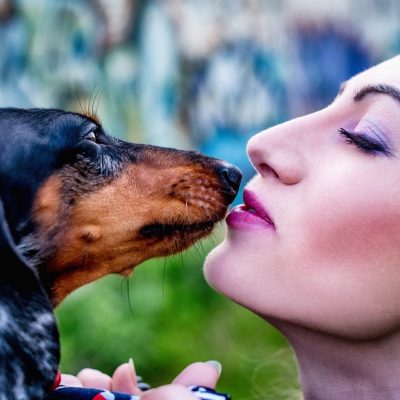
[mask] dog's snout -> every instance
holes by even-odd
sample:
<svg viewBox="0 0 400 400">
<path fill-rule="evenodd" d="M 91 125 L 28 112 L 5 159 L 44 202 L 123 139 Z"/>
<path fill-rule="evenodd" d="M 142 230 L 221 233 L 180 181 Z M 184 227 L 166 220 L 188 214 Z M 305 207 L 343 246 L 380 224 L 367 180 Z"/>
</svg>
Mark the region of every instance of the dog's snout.
<svg viewBox="0 0 400 400">
<path fill-rule="evenodd" d="M 226 187 L 229 192 L 233 192 L 234 196 L 238 192 L 242 177 L 242 173 L 238 168 L 231 164 L 224 162 L 217 170 L 222 182 Z"/>
</svg>

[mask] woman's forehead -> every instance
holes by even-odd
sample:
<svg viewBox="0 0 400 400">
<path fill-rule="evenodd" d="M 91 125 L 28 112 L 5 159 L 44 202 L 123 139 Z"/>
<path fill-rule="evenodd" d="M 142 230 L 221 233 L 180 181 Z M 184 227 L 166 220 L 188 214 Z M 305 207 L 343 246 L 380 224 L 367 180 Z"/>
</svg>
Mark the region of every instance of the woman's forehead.
<svg viewBox="0 0 400 400">
<path fill-rule="evenodd" d="M 366 85 L 373 84 L 388 84 L 393 85 L 400 89 L 400 56 L 396 56 L 369 69 L 360 73 L 352 78 L 348 81 L 346 86 L 351 86 L 355 88 L 359 88 Z"/>
</svg>

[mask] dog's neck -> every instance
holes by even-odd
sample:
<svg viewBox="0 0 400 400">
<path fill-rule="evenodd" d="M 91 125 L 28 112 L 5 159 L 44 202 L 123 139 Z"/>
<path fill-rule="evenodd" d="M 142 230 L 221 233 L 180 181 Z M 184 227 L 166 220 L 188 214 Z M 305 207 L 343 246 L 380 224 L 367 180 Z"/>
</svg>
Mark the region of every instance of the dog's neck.
<svg viewBox="0 0 400 400">
<path fill-rule="evenodd" d="M 17 244 L 18 249 L 21 253 L 26 259 L 36 270 L 38 274 L 45 264 L 46 265 L 48 260 L 52 258 L 56 250 L 55 246 L 49 239 L 45 245 L 43 241 L 37 234 L 33 233 L 29 233 L 21 238 L 21 239 Z"/>
<path fill-rule="evenodd" d="M 19 251 L 23 256 L 36 271 L 43 287 L 51 300 L 53 307 L 54 307 L 62 300 L 55 302 L 53 299 L 52 289 L 54 277 L 43 273 L 46 269 L 46 265 L 48 261 L 52 256 L 55 249 L 52 250 L 52 246 L 43 246 L 43 244 L 35 233 L 30 233 L 30 234 L 23 236 L 17 246 Z"/>
<path fill-rule="evenodd" d="M 110 273 L 117 273 L 123 276 L 127 276 L 131 274 L 134 267 L 144 261 L 141 254 L 122 254 L 119 265 L 129 265 L 128 268 L 115 271 L 110 271 L 107 259 L 101 260 L 97 263 L 93 265 L 87 265 L 87 260 L 85 256 L 81 254 L 76 257 L 68 258 L 61 257 L 64 263 L 57 263 L 57 244 L 51 240 L 44 241 L 39 235 L 32 233 L 23 238 L 18 245 L 20 251 L 37 272 L 43 287 L 47 293 L 54 308 L 61 303 L 71 292 Z"/>
</svg>

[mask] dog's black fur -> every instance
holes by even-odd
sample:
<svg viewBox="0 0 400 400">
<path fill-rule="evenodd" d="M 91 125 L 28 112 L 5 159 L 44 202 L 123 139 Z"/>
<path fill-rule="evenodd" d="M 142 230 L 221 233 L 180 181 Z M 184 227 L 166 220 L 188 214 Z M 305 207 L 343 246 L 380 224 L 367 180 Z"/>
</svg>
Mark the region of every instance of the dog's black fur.
<svg viewBox="0 0 400 400">
<path fill-rule="evenodd" d="M 2 203 L 0 202 L 0 249 L 1 259 L 0 280 L 0 396 L 5 399 L 42 399 L 53 383 L 59 360 L 59 352 L 58 333 L 50 301 L 44 290 L 41 286 L 36 272 L 20 254 L 14 244 L 5 219 Z"/>
<path fill-rule="evenodd" d="M 54 381 L 59 359 L 59 345 L 57 329 L 52 310 L 71 290 L 108 273 L 129 273 L 133 266 L 148 258 L 172 254 L 182 250 L 211 231 L 215 223 L 221 220 L 238 189 L 241 176 L 239 171 L 226 163 L 196 153 L 128 143 L 108 136 L 94 117 L 57 110 L 28 109 L 0 109 L 0 394 L 0 399 L 44 399 Z M 138 220 L 131 226 L 125 223 L 131 219 Z M 114 229 L 109 235 L 110 226 Z"/>
</svg>

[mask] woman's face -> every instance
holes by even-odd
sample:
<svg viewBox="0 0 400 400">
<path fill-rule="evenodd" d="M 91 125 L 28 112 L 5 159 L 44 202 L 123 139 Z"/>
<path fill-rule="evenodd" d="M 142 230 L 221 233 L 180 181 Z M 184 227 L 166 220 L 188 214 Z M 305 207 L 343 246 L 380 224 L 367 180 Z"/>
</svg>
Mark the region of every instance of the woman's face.
<svg viewBox="0 0 400 400">
<path fill-rule="evenodd" d="M 245 189 L 244 205 L 233 210 L 227 219 L 228 231 L 226 239 L 207 258 L 205 269 L 206 278 L 212 286 L 235 301 L 265 317 L 284 320 L 340 336 L 365 339 L 382 335 L 400 327 L 400 55 L 356 76 L 342 86 L 341 92 L 330 106 L 320 111 L 282 124 L 255 135 L 248 143 L 248 155 L 257 172 Z"/>
</svg>

